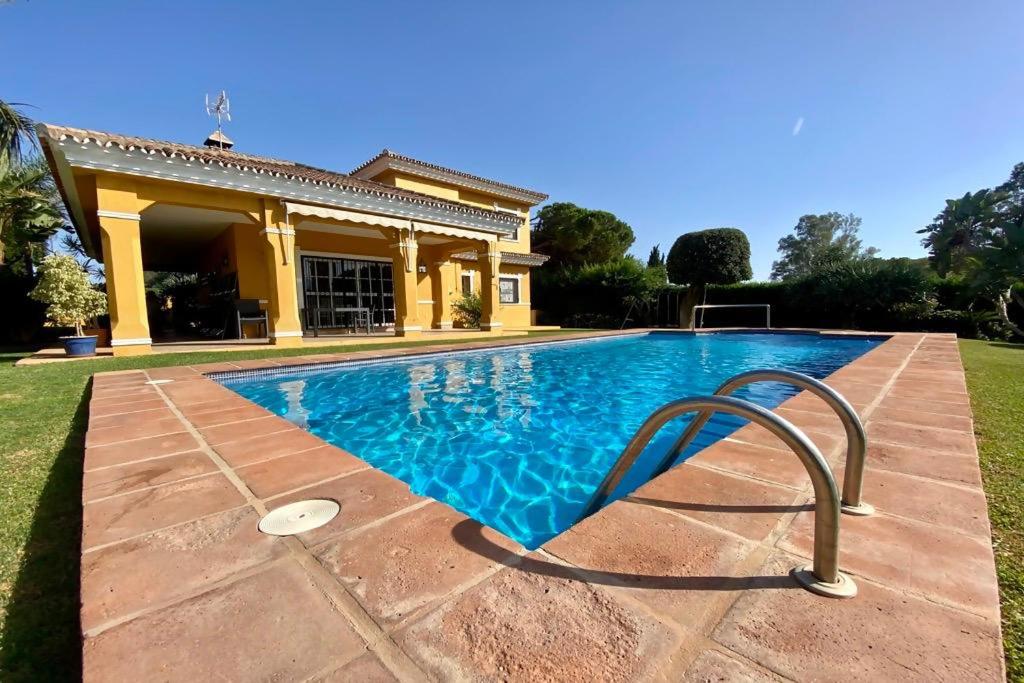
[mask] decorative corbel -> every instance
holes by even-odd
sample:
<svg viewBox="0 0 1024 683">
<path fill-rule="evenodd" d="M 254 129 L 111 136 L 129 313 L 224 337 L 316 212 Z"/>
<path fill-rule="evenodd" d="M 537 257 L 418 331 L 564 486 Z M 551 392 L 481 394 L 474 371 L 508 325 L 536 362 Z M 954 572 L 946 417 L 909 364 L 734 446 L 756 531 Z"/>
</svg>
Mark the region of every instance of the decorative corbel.
<svg viewBox="0 0 1024 683">
<path fill-rule="evenodd" d="M 501 260 L 501 252 L 498 246 L 497 242 L 488 242 L 486 257 L 488 260 L 492 275 L 495 276 L 499 273 Z"/>
<path fill-rule="evenodd" d="M 415 236 L 414 228 L 410 228 L 407 233 L 405 229 L 400 229 L 400 236 L 398 246 L 405 263 L 406 272 L 410 273 L 415 271 L 417 258 L 418 246 Z"/>
<path fill-rule="evenodd" d="M 290 248 L 288 237 L 290 235 L 294 237 L 295 233 L 290 224 L 290 218 L 287 206 L 287 203 L 282 200 L 281 203 L 284 210 L 285 218 L 285 227 L 282 232 L 283 252 L 283 257 L 284 265 L 289 265 L 289 253 L 294 247 L 294 238 L 293 243 Z"/>
</svg>

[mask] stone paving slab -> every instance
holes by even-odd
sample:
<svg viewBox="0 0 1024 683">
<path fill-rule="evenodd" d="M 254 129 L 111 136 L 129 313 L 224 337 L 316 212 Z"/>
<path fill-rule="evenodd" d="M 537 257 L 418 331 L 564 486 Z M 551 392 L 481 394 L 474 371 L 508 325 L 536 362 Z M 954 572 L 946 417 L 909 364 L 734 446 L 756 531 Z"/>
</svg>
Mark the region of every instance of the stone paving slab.
<svg viewBox="0 0 1024 683">
<path fill-rule="evenodd" d="M 508 568 L 459 596 L 397 635 L 397 641 L 434 680 L 597 681 L 648 680 L 658 675 L 661 664 L 679 648 L 682 634 L 619 598 L 600 585 L 583 580 L 565 566 L 534 554 L 525 560 L 522 568 Z"/>
<path fill-rule="evenodd" d="M 771 589 L 747 593 L 738 600 L 732 611 L 711 636 L 715 641 L 785 677 L 796 680 L 867 681 L 998 681 L 1002 679 L 1000 664 L 1002 656 L 998 622 L 941 606 L 862 579 L 857 598 L 841 601 L 823 600 L 803 590 Z M 783 573 L 793 564 L 793 558 L 777 553 L 759 570 L 768 576 Z"/>
<path fill-rule="evenodd" d="M 103 498 L 136 491 L 216 472 L 216 466 L 204 452 L 196 450 L 85 471 L 83 475 L 83 502 L 89 502 Z"/>
<path fill-rule="evenodd" d="M 873 517 L 841 519 L 841 564 L 859 586 L 859 596 L 846 602 L 817 597 L 795 586 L 788 570 L 809 560 L 814 507 L 807 475 L 797 458 L 766 432 L 748 425 L 529 554 L 516 543 L 442 504 L 410 493 L 406 485 L 206 378 L 206 372 L 299 365 L 550 341 L 507 339 L 384 351 L 369 351 L 97 374 L 93 382 L 83 480 L 82 618 L 85 680 L 579 680 L 768 681 L 801 680 L 1000 680 L 1003 676 L 998 597 L 985 503 L 956 339 L 950 335 L 897 334 L 825 380 L 850 398 L 871 435 L 864 497 L 879 510 Z M 842 481 L 846 438 L 840 424 L 820 399 L 804 391 L 777 409 L 816 442 Z M 259 534 L 255 522 L 270 509 L 311 496 L 337 500 L 343 513 L 322 528 L 290 539 Z M 606 336 L 591 332 L 558 338 Z"/>
<path fill-rule="evenodd" d="M 85 641 L 84 676 L 86 680 L 126 681 L 131 680 L 302 680 L 330 666 L 358 657 L 367 649 L 344 615 L 323 595 L 295 562 L 271 563 L 262 573 L 245 577 L 113 627 Z"/>
<path fill-rule="evenodd" d="M 465 586 L 477 582 L 506 562 L 511 562 L 519 550 L 519 545 L 440 503 L 431 503 L 316 548 L 313 553 L 327 569 L 387 631 L 407 620 L 410 615 L 440 601 Z M 459 542 L 457 528 L 461 525 L 471 528 L 465 530 L 469 541 Z"/>
<path fill-rule="evenodd" d="M 171 604 L 200 590 L 205 586 L 284 555 L 286 549 L 280 539 L 260 533 L 257 528 L 259 517 L 250 507 L 239 507 L 83 554 L 82 562 L 82 628 L 87 633 L 154 605 Z"/>
</svg>

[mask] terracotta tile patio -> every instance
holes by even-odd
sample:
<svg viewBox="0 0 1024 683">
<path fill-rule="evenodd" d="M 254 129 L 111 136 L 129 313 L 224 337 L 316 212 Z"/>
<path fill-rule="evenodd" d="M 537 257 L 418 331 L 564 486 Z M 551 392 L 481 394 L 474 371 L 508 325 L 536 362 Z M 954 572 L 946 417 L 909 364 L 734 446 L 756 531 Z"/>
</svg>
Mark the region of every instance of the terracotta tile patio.
<svg viewBox="0 0 1024 683">
<path fill-rule="evenodd" d="M 760 429 L 748 425 L 532 552 L 445 505 L 410 493 L 407 486 L 209 380 L 203 372 L 420 353 L 429 349 L 366 352 L 98 374 L 94 378 L 84 465 L 82 575 L 83 670 L 86 680 L 685 680 L 848 680 L 1003 680 L 998 597 L 985 501 L 957 343 L 951 335 L 897 334 L 826 380 L 847 396 L 864 419 L 870 439 L 864 498 L 878 508 L 875 516 L 842 518 L 841 564 L 860 587 L 857 598 L 841 601 L 818 597 L 798 588 L 787 572 L 810 557 L 812 513 L 809 479 L 794 455 Z M 328 525 L 295 538 L 263 536 L 255 525 L 268 510 L 305 497 L 339 500 L 343 512 Z M 841 481 L 845 440 L 841 425 L 822 402 L 805 391 L 778 409 L 819 444 Z M 513 339 L 432 347 L 428 350 L 457 350 L 525 342 Z"/>
</svg>

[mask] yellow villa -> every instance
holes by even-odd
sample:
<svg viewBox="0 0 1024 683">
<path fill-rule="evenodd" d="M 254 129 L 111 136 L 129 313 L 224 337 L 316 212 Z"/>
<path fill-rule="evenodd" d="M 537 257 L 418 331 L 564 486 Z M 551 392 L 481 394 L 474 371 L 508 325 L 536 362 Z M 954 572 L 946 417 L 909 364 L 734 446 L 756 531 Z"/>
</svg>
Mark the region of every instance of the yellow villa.
<svg viewBox="0 0 1024 683">
<path fill-rule="evenodd" d="M 149 271 L 208 273 L 218 277 L 232 299 L 258 306 L 257 316 L 266 318 L 266 331 L 247 323 L 244 334 L 264 335 L 272 345 L 296 346 L 315 331 L 356 327 L 408 337 L 453 327 L 453 304 L 463 293 L 478 292 L 482 303 L 481 330 L 493 334 L 531 326 L 529 271 L 547 258 L 530 252 L 529 211 L 547 195 L 384 151 L 347 174 L 233 151 L 227 138 L 214 133 L 202 147 L 47 124 L 36 127 L 42 146 L 76 229 L 88 253 L 104 264 L 111 322 L 111 343 L 115 356 L 148 353 L 152 346 L 143 273 Z M 234 323 L 226 320 L 225 335 L 236 336 Z"/>
</svg>

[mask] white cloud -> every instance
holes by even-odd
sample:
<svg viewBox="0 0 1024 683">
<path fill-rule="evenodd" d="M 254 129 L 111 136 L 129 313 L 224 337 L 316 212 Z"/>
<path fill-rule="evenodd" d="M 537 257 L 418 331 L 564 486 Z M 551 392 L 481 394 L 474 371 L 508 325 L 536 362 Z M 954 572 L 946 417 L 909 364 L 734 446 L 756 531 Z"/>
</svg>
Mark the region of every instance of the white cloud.
<svg viewBox="0 0 1024 683">
<path fill-rule="evenodd" d="M 796 121 L 793 127 L 792 132 L 792 136 L 794 137 L 800 134 L 804 123 L 804 117 L 799 117 Z"/>
</svg>

